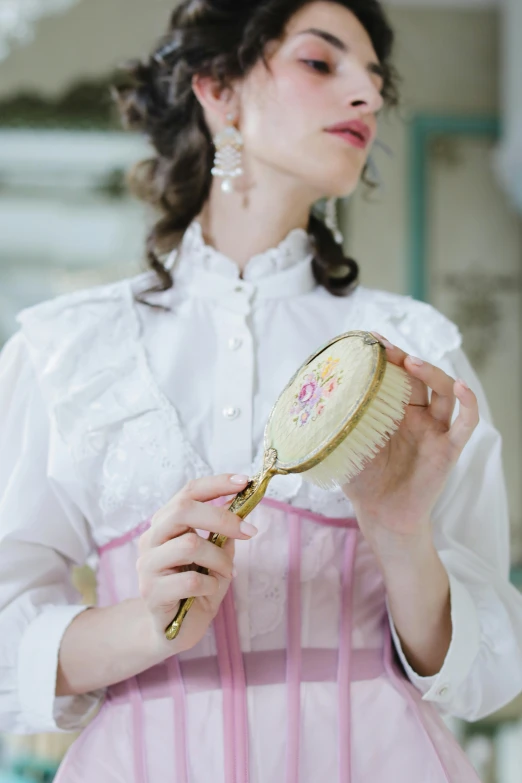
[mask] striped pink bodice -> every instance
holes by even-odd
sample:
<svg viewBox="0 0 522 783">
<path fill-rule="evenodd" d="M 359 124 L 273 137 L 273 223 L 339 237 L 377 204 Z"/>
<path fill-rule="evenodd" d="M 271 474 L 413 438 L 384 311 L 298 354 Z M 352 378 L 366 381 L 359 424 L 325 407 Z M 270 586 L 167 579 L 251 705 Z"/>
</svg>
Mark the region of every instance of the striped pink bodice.
<svg viewBox="0 0 522 783">
<path fill-rule="evenodd" d="M 338 783 L 368 783 L 371 778 L 361 777 L 361 765 L 370 763 L 365 756 L 358 758 L 362 717 L 353 694 L 363 689 L 390 703 L 390 721 L 394 710 L 407 715 L 409 735 L 422 737 L 424 761 L 434 769 L 429 781 L 475 783 L 477 779 L 459 748 L 430 705 L 424 704 L 399 670 L 393 657 L 382 581 L 354 519 L 329 519 L 266 498 L 250 517 L 260 530 L 258 543 L 246 542 L 242 560 L 236 547 L 238 575 L 209 631 L 196 647 L 123 682 L 109 687 L 102 711 L 79 739 L 76 760 L 73 746 L 57 777 L 57 783 L 75 783 L 74 771 L 86 762 L 90 735 L 121 722 L 126 727 L 127 755 L 113 762 L 120 772 L 91 778 L 98 783 L 117 781 L 128 783 L 215 783 L 296 783 L 318 779 L 306 759 L 313 741 L 325 752 L 325 772 L 335 768 Z M 138 536 L 148 527 L 147 523 L 100 549 L 99 604 L 107 606 L 137 595 L 136 561 Z M 284 589 L 284 615 L 261 626 L 248 622 L 248 596 L 259 595 L 256 569 L 279 554 L 270 550 L 274 525 L 284 541 L 284 559 L 273 571 L 273 586 L 268 577 L 264 601 L 272 588 L 278 598 Z M 307 687 L 321 688 L 328 703 L 326 714 L 336 715 L 330 726 L 307 710 Z M 387 753 L 390 770 L 405 763 Z M 215 727 L 208 736 L 205 715 L 196 714 L 198 708 L 208 711 L 208 724 Z M 242 579 L 242 564 L 248 556 L 250 577 Z M 322 570 L 316 573 L 309 561 L 317 554 Z M 421 778 L 401 776 L 401 783 L 420 783 Z M 336 759 L 326 759 L 327 747 L 336 748 Z M 274 729 L 273 745 L 269 740 L 272 708 Z M 327 591 L 319 585 L 326 579 L 331 586 Z M 395 778 L 383 776 L 382 782 L 395 783 Z M 404 767 L 415 775 L 415 763 Z M 371 783 L 381 783 L 381 778 L 373 777 Z M 268 551 L 262 547 L 264 532 Z M 272 694 L 273 709 L 266 700 Z M 312 721 L 319 720 L 315 732 Z"/>
</svg>

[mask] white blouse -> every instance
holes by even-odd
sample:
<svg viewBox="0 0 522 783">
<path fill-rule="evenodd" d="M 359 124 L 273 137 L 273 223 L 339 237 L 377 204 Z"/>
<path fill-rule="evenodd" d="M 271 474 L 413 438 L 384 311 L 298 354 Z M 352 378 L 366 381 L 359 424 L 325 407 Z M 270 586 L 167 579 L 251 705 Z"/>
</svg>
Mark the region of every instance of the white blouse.
<svg viewBox="0 0 522 783">
<path fill-rule="evenodd" d="M 479 382 L 462 351 L 459 329 L 428 304 L 360 286 L 348 297 L 333 297 L 314 282 L 310 238 L 302 229 L 293 230 L 278 247 L 251 258 L 241 279 L 235 263 L 205 244 L 197 221 L 186 231 L 180 250 L 170 256 L 176 286 L 148 298 L 162 309 L 136 303 L 135 295 L 155 282 L 151 274 L 63 296 L 20 313 L 20 329 L 0 355 L 0 731 L 27 732 L 81 729 L 103 696 L 103 691 L 76 697 L 54 697 L 58 649 L 66 627 L 84 608 L 70 582 L 71 566 L 87 562 L 96 567 L 96 548 L 127 532 L 152 515 L 190 478 L 221 472 L 253 473 L 259 465 L 264 425 L 274 400 L 300 364 L 320 345 L 348 329 L 376 329 L 400 347 L 467 381 L 480 400 L 481 421 L 452 473 L 433 514 L 434 541 L 450 577 L 453 634 L 446 660 L 437 676 L 421 678 L 408 666 L 392 624 L 395 645 L 411 682 L 446 713 L 472 720 L 498 709 L 522 690 L 522 597 L 509 582 L 509 524 L 501 462 L 501 444 Z M 299 474 L 273 478 L 267 495 L 332 517 L 352 514 L 350 504 L 340 491 L 326 492 L 306 484 Z M 260 585 L 251 615 L 253 633 L 267 632 L 277 591 Z M 321 570 L 321 546 L 311 547 L 307 569 Z"/>
</svg>

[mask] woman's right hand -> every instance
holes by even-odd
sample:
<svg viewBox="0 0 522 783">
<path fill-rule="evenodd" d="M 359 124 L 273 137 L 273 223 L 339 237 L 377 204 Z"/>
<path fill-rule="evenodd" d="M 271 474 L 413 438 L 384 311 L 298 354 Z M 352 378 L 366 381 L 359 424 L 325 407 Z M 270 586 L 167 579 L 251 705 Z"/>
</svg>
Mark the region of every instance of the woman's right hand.
<svg viewBox="0 0 522 783">
<path fill-rule="evenodd" d="M 243 490 L 250 479 L 226 474 L 192 480 L 153 516 L 151 527 L 139 538 L 139 555 L 136 566 L 138 574 L 140 594 L 150 615 L 153 631 L 157 638 L 158 644 L 165 656 L 192 647 L 200 641 L 215 616 L 228 589 L 233 575 L 234 539 L 248 540 L 257 532 L 256 528 L 229 511 L 227 506 L 214 506 L 206 502 L 231 495 Z M 181 599 L 193 596 L 197 597 L 185 618 L 174 649 L 165 636 L 165 629 L 176 615 Z M 196 529 L 225 535 L 228 539 L 222 549 L 197 533 Z M 209 569 L 208 576 L 193 570 L 196 565 Z"/>
</svg>

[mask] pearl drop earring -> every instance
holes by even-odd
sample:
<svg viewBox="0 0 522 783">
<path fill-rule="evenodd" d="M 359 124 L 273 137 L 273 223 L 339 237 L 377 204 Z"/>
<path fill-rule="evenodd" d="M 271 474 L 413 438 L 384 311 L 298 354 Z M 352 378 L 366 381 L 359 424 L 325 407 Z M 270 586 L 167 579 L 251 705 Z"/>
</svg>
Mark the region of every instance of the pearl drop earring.
<svg viewBox="0 0 522 783">
<path fill-rule="evenodd" d="M 213 141 L 216 150 L 213 167 L 211 170 L 212 175 L 222 178 L 221 188 L 223 192 L 230 193 L 233 191 L 233 180 L 243 174 L 242 163 L 243 138 L 241 133 L 233 124 L 234 118 L 234 114 L 227 114 L 228 125 L 214 137 Z"/>
<path fill-rule="evenodd" d="M 332 233 L 335 240 L 338 244 L 342 244 L 344 239 L 339 227 L 337 209 L 337 198 L 333 197 L 327 199 L 325 207 L 325 217 L 324 221 L 326 225 Z"/>
</svg>

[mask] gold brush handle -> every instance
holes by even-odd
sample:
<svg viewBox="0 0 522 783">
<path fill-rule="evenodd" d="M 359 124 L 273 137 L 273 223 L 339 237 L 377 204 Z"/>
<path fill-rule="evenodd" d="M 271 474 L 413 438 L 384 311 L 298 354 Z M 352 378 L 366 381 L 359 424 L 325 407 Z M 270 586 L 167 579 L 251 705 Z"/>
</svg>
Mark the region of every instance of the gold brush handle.
<svg viewBox="0 0 522 783">
<path fill-rule="evenodd" d="M 243 519 L 254 509 L 264 496 L 269 482 L 275 473 L 273 469 L 277 454 L 271 449 L 265 453 L 263 469 L 250 480 L 244 490 L 237 494 L 229 507 L 230 511 Z M 181 600 L 178 610 L 175 617 L 165 630 L 166 639 L 172 640 L 176 638 L 180 631 L 182 623 L 194 601 L 195 597 L 190 597 Z M 222 547 L 225 543 L 228 537 L 217 533 L 212 533 L 208 540 L 217 546 Z M 208 569 L 199 566 L 193 569 L 203 574 L 208 574 Z"/>
</svg>

